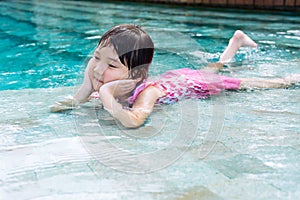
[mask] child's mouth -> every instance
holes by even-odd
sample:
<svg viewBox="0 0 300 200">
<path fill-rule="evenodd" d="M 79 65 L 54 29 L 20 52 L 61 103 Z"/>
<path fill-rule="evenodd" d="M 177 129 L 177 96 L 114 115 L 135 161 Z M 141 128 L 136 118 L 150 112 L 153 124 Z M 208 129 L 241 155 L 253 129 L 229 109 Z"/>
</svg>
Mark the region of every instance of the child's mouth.
<svg viewBox="0 0 300 200">
<path fill-rule="evenodd" d="M 100 80 L 96 78 L 94 78 L 95 84 L 95 90 L 99 90 L 100 87 L 104 84 L 103 81 Z"/>
<path fill-rule="evenodd" d="M 103 81 L 99 80 L 100 79 L 95 78 L 96 82 L 101 83 L 99 84 L 103 84 Z"/>
</svg>

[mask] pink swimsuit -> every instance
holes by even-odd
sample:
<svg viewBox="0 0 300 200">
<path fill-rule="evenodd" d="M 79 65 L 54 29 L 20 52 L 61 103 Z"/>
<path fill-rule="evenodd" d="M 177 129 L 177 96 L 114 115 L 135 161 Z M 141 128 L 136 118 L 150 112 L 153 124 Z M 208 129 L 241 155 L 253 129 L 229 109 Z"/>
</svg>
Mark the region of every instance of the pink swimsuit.
<svg viewBox="0 0 300 200">
<path fill-rule="evenodd" d="M 157 99 L 156 103 L 161 104 L 168 104 L 173 103 L 186 98 L 191 98 L 204 99 L 211 95 L 215 95 L 219 93 L 223 90 L 235 90 L 239 89 L 241 81 L 240 79 L 223 76 L 218 75 L 213 73 L 203 71 L 188 69 L 190 68 L 182 68 L 184 69 L 172 70 L 168 71 L 159 76 L 155 78 L 146 80 L 136 88 L 132 96 L 128 98 L 128 102 L 132 105 L 140 93 L 145 89 L 150 86 L 154 86 L 160 89 L 165 92 L 165 95 Z"/>
</svg>

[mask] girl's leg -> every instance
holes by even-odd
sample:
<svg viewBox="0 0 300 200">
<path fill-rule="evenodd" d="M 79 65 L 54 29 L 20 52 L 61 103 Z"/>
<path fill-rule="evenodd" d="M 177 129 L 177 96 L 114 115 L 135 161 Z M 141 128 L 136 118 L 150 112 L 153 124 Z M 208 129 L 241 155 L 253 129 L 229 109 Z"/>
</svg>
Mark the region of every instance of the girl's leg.
<svg viewBox="0 0 300 200">
<path fill-rule="evenodd" d="M 247 35 L 243 32 L 239 30 L 237 30 L 229 41 L 229 43 L 227 47 L 220 57 L 219 62 L 222 63 L 230 61 L 235 55 L 237 51 L 238 51 L 240 47 L 251 47 L 256 48 L 257 46 L 257 44 Z"/>
<path fill-rule="evenodd" d="M 263 89 L 264 88 L 286 88 L 296 83 L 299 83 L 300 81 L 300 74 L 293 74 L 295 75 L 291 75 L 284 78 L 270 79 L 249 78 L 241 78 L 241 83 L 239 89 L 259 88 Z"/>
<path fill-rule="evenodd" d="M 222 69 L 224 63 L 229 62 L 235 55 L 241 46 L 242 47 L 257 47 L 257 44 L 248 36 L 243 32 L 239 30 L 237 30 L 229 41 L 229 43 L 227 47 L 220 57 L 219 61 L 216 63 L 212 63 L 210 64 L 205 68 L 202 70 L 209 71 L 215 73 Z"/>
</svg>

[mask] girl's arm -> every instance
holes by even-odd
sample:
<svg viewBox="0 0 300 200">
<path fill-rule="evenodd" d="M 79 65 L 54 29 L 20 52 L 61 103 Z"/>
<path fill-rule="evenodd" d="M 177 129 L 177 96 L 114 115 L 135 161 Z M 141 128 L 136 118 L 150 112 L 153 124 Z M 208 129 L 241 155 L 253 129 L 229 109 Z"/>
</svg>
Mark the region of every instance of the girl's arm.
<svg viewBox="0 0 300 200">
<path fill-rule="evenodd" d="M 60 112 L 73 109 L 81 103 L 83 103 L 87 102 L 89 97 L 93 91 L 93 89 L 91 81 L 88 72 L 89 74 L 89 70 L 87 70 L 85 71 L 84 80 L 82 84 L 78 90 L 72 98 L 70 98 L 60 101 L 56 102 L 50 107 L 50 111 L 53 112 Z"/>
<path fill-rule="evenodd" d="M 122 105 L 116 101 L 115 97 L 120 95 L 121 90 L 125 91 L 131 87 L 130 84 L 136 84 L 130 80 L 123 80 L 121 81 L 117 81 L 111 82 L 102 86 L 99 93 L 104 107 L 114 118 L 121 122 L 122 125 L 128 128 L 135 128 L 141 126 L 153 110 L 154 105 L 156 101 L 159 97 L 163 95 L 163 92 L 159 89 L 153 86 L 150 86 L 140 93 L 132 108 L 130 109 L 124 109 Z"/>
<path fill-rule="evenodd" d="M 73 97 L 76 100 L 80 103 L 84 103 L 88 101 L 88 99 L 92 93 L 93 92 L 93 88 L 92 83 L 90 79 L 89 72 L 88 68 L 85 72 L 84 79 L 82 84 L 78 90 Z"/>
</svg>

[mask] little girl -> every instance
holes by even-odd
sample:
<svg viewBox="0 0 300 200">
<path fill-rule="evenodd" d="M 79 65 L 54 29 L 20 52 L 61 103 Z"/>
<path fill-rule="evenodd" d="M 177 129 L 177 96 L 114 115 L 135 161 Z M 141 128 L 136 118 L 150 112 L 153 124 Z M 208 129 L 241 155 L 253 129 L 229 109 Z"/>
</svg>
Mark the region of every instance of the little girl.
<svg viewBox="0 0 300 200">
<path fill-rule="evenodd" d="M 51 108 L 51 112 L 58 112 L 74 108 L 81 103 L 84 103 L 88 101 L 92 93 L 97 92 L 104 108 L 116 119 L 120 121 L 124 126 L 132 128 L 141 126 L 152 111 L 155 104 L 173 103 L 185 98 L 206 98 L 210 95 L 215 95 L 224 90 L 236 90 L 248 88 L 282 88 L 287 87 L 300 80 L 300 74 L 281 79 L 264 80 L 262 79 L 240 79 L 217 75 L 216 73 L 222 68 L 223 64 L 231 60 L 234 56 L 240 47 L 257 47 L 256 43 L 240 30 L 236 31 L 230 40 L 228 46 L 222 54 L 218 63 L 212 64 L 205 68 L 200 70 L 192 70 L 187 68 L 168 71 L 155 78 L 147 79 L 149 65 L 151 64 L 154 52 L 154 45 L 149 35 L 138 26 L 126 24 L 113 27 L 102 36 L 93 56 L 88 63 L 85 73 L 82 85 L 72 98 L 64 101 L 56 102 Z M 129 107 L 124 106 L 125 101 L 129 103 Z"/>
</svg>

